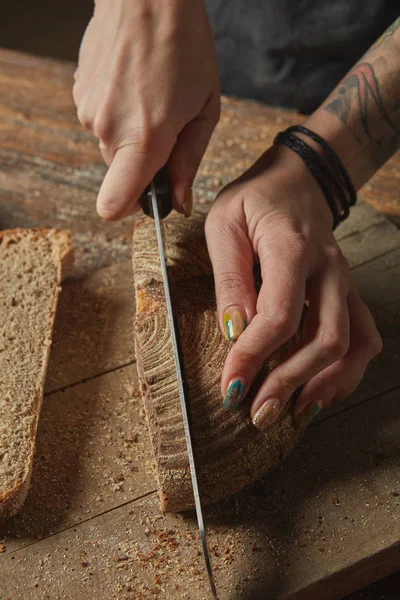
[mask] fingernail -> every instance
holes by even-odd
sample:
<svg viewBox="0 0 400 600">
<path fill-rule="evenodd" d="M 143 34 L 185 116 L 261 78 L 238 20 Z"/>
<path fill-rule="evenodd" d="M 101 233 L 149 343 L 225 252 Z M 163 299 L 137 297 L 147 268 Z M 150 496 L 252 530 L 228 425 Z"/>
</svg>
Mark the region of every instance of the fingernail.
<svg viewBox="0 0 400 600">
<path fill-rule="evenodd" d="M 246 389 L 246 384 L 243 378 L 237 378 L 232 380 L 229 384 L 224 397 L 223 404 L 224 408 L 237 409 L 241 402 L 244 397 Z"/>
<path fill-rule="evenodd" d="M 299 427 L 307 427 L 315 417 L 323 408 L 323 403 L 316 403 L 307 407 L 303 412 L 297 419 L 297 423 Z"/>
<path fill-rule="evenodd" d="M 254 426 L 261 430 L 267 429 L 276 419 L 280 413 L 281 403 L 279 399 L 273 398 L 266 401 L 259 409 L 256 413 L 253 418 L 253 422 Z"/>
<path fill-rule="evenodd" d="M 188 189 L 186 192 L 185 196 L 185 200 L 183 204 L 183 206 L 184 214 L 186 218 L 190 217 L 192 211 L 193 201 L 193 196 L 192 189 Z"/>
<path fill-rule="evenodd" d="M 230 341 L 236 341 L 239 337 L 246 327 L 246 321 L 243 316 L 242 311 L 238 308 L 233 307 L 226 310 L 224 314 L 223 320 L 224 324 L 224 334 L 226 339 Z"/>
</svg>

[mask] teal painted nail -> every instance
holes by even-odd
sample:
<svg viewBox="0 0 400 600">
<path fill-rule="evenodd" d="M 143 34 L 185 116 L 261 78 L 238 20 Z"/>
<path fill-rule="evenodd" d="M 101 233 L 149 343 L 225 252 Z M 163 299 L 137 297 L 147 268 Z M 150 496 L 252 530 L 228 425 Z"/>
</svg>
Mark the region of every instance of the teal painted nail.
<svg viewBox="0 0 400 600">
<path fill-rule="evenodd" d="M 321 411 L 323 407 L 323 403 L 315 403 L 306 409 L 298 420 L 298 424 L 300 427 L 304 427 L 308 426 L 317 414 Z"/>
<path fill-rule="evenodd" d="M 224 397 L 223 404 L 224 408 L 237 409 L 245 394 L 246 389 L 246 385 L 244 379 L 240 378 L 232 379 L 229 384 Z"/>
</svg>

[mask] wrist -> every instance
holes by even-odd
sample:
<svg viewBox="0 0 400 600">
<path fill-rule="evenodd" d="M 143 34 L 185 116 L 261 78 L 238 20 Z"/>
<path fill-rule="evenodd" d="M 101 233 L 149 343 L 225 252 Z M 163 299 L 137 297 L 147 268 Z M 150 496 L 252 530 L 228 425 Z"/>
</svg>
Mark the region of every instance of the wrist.
<svg viewBox="0 0 400 600">
<path fill-rule="evenodd" d="M 95 6 L 94 15 L 103 20 L 111 19 L 117 21 L 120 28 L 128 29 L 132 33 L 132 26 L 137 26 L 140 28 L 146 27 L 154 21 L 161 23 L 162 32 L 173 37 L 176 32 L 181 26 L 186 27 L 188 21 L 196 22 L 197 17 L 203 18 L 206 12 L 204 0 L 164 0 L 94 0 Z"/>
<path fill-rule="evenodd" d="M 173 10 L 177 7 L 184 6 L 188 4 L 187 0 L 94 0 L 94 5 L 100 7 L 114 8 L 118 10 L 122 5 L 138 7 L 138 6 L 149 7 L 154 7 L 160 10 L 161 6 L 164 11 L 169 9 Z M 204 6 L 204 0 L 190 0 L 190 5 Z"/>
<path fill-rule="evenodd" d="M 333 215 L 323 192 L 317 181 L 302 158 L 291 149 L 283 145 L 278 145 L 273 147 L 274 154 L 271 168 L 266 172 L 276 178 L 282 191 L 281 198 L 281 203 L 287 197 L 295 212 L 302 221 L 303 217 L 307 223 L 317 223 L 325 225 L 330 232 L 334 222 Z"/>
<path fill-rule="evenodd" d="M 359 190 L 369 179 L 373 174 L 375 170 L 362 148 L 357 142 L 352 134 L 343 122 L 331 116 L 321 107 L 307 118 L 303 125 L 321 136 L 337 154 L 348 173 L 353 184 L 356 190 Z M 302 135 L 298 134 L 300 138 L 307 142 L 316 151 L 321 154 L 321 149 L 317 143 Z"/>
</svg>

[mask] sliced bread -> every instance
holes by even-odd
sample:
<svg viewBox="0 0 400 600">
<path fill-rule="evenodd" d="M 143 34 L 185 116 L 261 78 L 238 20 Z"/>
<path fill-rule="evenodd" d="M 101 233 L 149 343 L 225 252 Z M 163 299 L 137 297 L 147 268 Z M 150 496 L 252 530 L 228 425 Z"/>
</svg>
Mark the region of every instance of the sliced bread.
<svg viewBox="0 0 400 600">
<path fill-rule="evenodd" d="M 37 427 L 42 402 L 44 383 L 52 337 L 52 333 L 61 280 L 68 270 L 72 256 L 70 236 L 68 232 L 51 229 L 15 229 L 0 232 L 0 520 L 12 516 L 22 507 L 28 492 L 31 477 Z"/>
</svg>

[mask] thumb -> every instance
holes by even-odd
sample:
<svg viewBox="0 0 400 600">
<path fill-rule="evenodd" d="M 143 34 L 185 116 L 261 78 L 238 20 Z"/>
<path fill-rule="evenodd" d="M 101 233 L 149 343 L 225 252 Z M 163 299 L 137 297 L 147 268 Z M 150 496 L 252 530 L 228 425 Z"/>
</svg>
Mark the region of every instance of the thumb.
<svg viewBox="0 0 400 600">
<path fill-rule="evenodd" d="M 129 144 L 118 149 L 113 156 L 97 197 L 97 211 L 100 217 L 109 220 L 117 220 L 134 213 L 140 209 L 139 200 L 144 190 L 155 175 L 166 163 L 171 148 L 166 145 L 160 144 L 158 148 L 150 152 L 139 150 L 136 144 Z M 103 157 L 106 152 L 102 149 Z"/>
</svg>

